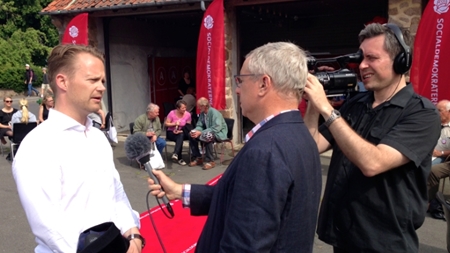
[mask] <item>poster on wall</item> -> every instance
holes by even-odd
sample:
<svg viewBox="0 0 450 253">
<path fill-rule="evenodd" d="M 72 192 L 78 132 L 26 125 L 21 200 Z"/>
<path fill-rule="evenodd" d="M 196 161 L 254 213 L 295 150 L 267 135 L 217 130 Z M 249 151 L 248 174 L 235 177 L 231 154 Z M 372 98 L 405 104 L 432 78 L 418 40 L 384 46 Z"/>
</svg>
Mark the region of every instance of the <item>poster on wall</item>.
<svg viewBox="0 0 450 253">
<path fill-rule="evenodd" d="M 411 81 L 417 93 L 429 99 L 435 104 L 444 99 L 450 99 L 450 71 L 448 71 L 450 67 L 450 47 L 448 46 L 450 43 L 450 10 L 449 12 L 450 1 L 446 0 L 429 1 L 422 16 L 415 39 L 413 55 L 413 61 L 410 76 Z"/>
<path fill-rule="evenodd" d="M 196 92 L 197 98 L 206 97 L 214 108 L 221 110 L 225 109 L 226 105 L 225 96 L 225 61 L 224 38 L 224 13 L 223 0 L 214 0 L 207 9 L 203 17 L 200 29 L 197 52 L 196 75 Z"/>
<path fill-rule="evenodd" d="M 162 123 L 165 116 L 169 113 L 164 106 L 166 103 L 174 105 L 176 101 L 180 99 L 180 94 L 178 93 L 179 83 L 183 76 L 184 72 L 192 73 L 195 68 L 195 58 L 179 57 L 154 57 L 150 56 L 148 59 L 148 70 L 150 83 L 149 94 L 151 102 L 157 104 L 160 108 L 160 114 L 159 116 Z M 195 81 L 195 74 L 191 78 Z"/>
</svg>

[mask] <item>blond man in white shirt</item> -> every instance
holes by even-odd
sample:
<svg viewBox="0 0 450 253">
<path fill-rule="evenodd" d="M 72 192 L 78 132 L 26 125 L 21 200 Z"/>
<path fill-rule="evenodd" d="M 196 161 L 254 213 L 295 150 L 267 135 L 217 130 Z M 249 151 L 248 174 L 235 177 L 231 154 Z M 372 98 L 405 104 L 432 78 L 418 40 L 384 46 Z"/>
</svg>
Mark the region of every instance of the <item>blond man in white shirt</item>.
<svg viewBox="0 0 450 253">
<path fill-rule="evenodd" d="M 37 246 L 34 252 L 76 252 L 79 236 L 85 230 L 102 223 L 113 222 L 123 236 L 129 239 L 128 253 L 141 252 L 144 241 L 139 232 L 139 222 L 134 214 L 114 164 L 112 150 L 103 133 L 92 125 L 92 121 L 86 116 L 90 113 L 98 111 L 104 91 L 105 73 L 103 56 L 93 48 L 74 45 L 59 45 L 53 49 L 48 61 L 48 72 L 50 85 L 55 95 L 55 108 L 50 110 L 48 119 L 28 134 L 21 144 L 21 147 L 13 163 L 13 173 L 17 186 L 19 195 L 33 233 L 36 237 Z M 38 150 L 48 150 L 52 155 L 52 159 L 42 161 L 41 154 Z"/>
</svg>

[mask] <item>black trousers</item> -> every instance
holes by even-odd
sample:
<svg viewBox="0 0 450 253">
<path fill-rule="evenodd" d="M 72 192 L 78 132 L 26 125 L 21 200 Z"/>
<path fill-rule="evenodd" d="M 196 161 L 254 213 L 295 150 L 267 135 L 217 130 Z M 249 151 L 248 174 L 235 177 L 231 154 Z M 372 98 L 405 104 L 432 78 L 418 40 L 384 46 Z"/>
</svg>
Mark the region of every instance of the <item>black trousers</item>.
<svg viewBox="0 0 450 253">
<path fill-rule="evenodd" d="M 173 153 L 178 155 L 178 159 L 182 159 L 182 149 L 184 137 L 185 133 L 183 132 L 178 134 L 174 134 L 173 131 L 167 131 L 166 135 L 168 140 L 176 142 L 175 143 L 175 147 Z"/>
<path fill-rule="evenodd" d="M 347 251 L 340 248 L 334 247 L 333 248 L 333 252 L 336 253 L 351 253 Z"/>
<path fill-rule="evenodd" d="M 195 139 L 191 137 L 189 137 L 189 145 L 191 149 L 191 155 L 193 159 L 202 157 L 199 150 L 199 145 L 198 147 L 199 141 L 205 148 L 205 162 L 210 162 L 214 161 L 213 150 L 213 146 L 214 142 L 203 142 L 198 139 L 199 138 Z"/>
</svg>

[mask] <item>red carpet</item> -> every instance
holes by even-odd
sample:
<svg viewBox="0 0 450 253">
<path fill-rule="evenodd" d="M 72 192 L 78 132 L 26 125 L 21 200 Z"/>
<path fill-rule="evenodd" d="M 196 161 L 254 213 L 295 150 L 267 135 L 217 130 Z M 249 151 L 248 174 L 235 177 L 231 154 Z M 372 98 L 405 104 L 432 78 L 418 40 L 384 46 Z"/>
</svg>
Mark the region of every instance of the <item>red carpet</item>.
<svg viewBox="0 0 450 253">
<path fill-rule="evenodd" d="M 207 216 L 190 216 L 190 208 L 183 208 L 181 200 L 170 201 L 175 214 L 174 219 L 169 219 L 164 215 L 159 206 L 152 208 L 150 212 L 153 218 L 154 222 L 165 248 L 167 253 L 179 253 L 194 252 L 196 245 L 198 239 L 205 223 Z M 163 251 L 150 220 L 148 212 L 141 213 L 141 227 L 140 232 L 146 239 L 146 246 L 142 252 L 145 253 L 163 253 Z M 220 175 L 206 183 L 209 185 L 215 185 L 222 175 Z"/>
</svg>

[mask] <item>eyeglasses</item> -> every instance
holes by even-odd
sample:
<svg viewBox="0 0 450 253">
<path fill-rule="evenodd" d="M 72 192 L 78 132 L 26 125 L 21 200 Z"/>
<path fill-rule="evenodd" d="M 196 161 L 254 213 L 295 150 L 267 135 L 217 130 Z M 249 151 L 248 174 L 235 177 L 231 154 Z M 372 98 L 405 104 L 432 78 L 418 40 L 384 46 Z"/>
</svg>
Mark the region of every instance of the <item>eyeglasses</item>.
<svg viewBox="0 0 450 253">
<path fill-rule="evenodd" d="M 241 78 L 241 77 L 248 76 L 256 76 L 256 74 L 244 74 L 240 75 L 234 75 L 234 77 L 237 88 L 241 88 L 240 87 L 243 81 Z"/>
<path fill-rule="evenodd" d="M 14 101 L 10 100 L 6 100 L 3 102 L 8 103 L 12 103 Z"/>
</svg>

